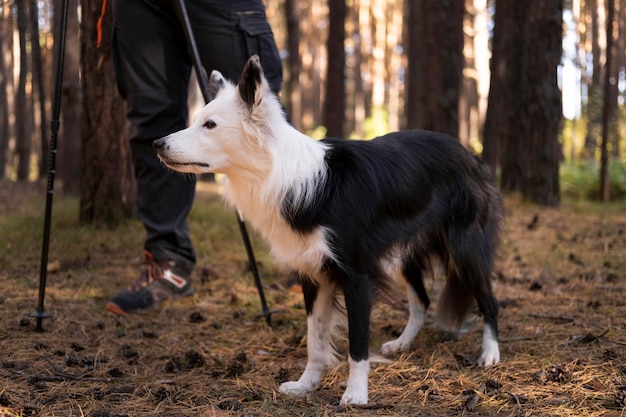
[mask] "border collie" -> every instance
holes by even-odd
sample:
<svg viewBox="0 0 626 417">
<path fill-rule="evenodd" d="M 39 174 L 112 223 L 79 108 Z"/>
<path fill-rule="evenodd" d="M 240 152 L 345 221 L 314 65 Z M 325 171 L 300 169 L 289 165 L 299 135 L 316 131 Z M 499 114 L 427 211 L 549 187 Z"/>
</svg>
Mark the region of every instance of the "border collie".
<svg viewBox="0 0 626 417">
<path fill-rule="evenodd" d="M 226 175 L 225 198 L 268 242 L 275 260 L 301 275 L 307 318 L 307 364 L 300 379 L 280 384 L 280 392 L 303 395 L 314 390 L 321 380 L 324 369 L 336 363 L 337 357 L 332 335 L 337 316 L 347 316 L 349 351 L 349 376 L 341 404 L 364 404 L 368 403 L 369 343 L 370 314 L 375 296 L 388 294 L 396 275 L 406 280 L 409 305 L 408 323 L 399 337 L 382 345 L 382 353 L 386 355 L 408 349 L 425 320 L 425 312 L 430 302 L 423 281 L 434 259 L 440 261 L 447 279 L 438 304 L 438 319 L 451 330 L 458 330 L 475 299 L 484 320 L 482 353 L 478 360 L 480 366 L 496 365 L 500 359 L 497 337 L 497 304 L 490 283 L 495 246 L 503 214 L 499 193 L 492 183 L 490 172 L 454 138 L 443 134 L 420 130 L 393 133 L 368 141 L 353 141 L 332 138 L 316 141 L 295 130 L 286 119 L 278 99 L 270 90 L 258 57 L 249 58 L 236 87 L 216 71 L 211 72 L 210 83 L 213 97 L 188 128 L 155 141 L 154 148 L 163 162 L 174 170 L 186 173 L 222 173 Z"/>
</svg>

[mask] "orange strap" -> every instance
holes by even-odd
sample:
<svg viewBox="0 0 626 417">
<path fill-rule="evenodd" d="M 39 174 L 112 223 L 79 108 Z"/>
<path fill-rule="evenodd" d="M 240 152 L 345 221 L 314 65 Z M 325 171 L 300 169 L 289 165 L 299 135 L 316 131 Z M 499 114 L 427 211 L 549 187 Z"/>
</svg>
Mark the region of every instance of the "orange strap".
<svg viewBox="0 0 626 417">
<path fill-rule="evenodd" d="M 97 23 L 97 34 L 96 47 L 99 48 L 101 44 L 102 40 L 102 25 L 104 17 L 106 13 L 106 10 L 107 0 L 103 0 L 102 4 L 101 13 Z"/>
</svg>

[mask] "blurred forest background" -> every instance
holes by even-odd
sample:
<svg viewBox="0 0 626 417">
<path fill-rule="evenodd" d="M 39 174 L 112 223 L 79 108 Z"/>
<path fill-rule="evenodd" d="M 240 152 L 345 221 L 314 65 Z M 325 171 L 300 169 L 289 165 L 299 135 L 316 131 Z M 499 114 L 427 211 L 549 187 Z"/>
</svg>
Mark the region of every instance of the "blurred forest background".
<svg viewBox="0 0 626 417">
<path fill-rule="evenodd" d="M 622 199 L 626 193 L 626 0 L 264 0 L 284 63 L 284 81 L 281 98 L 297 128 L 317 138 L 327 135 L 365 139 L 397 129 L 422 128 L 450 133 L 479 155 L 493 168 L 503 191 L 519 192 L 527 200 L 555 207 L 563 195 L 581 198 Z M 80 195 L 80 219 L 85 222 L 114 223 L 135 213 L 134 182 L 125 131 L 124 103 L 117 93 L 111 57 L 111 0 L 69 0 L 56 176 L 63 191 Z M 0 0 L 0 177 L 10 181 L 36 181 L 47 177 L 52 104 L 62 0 Z M 202 104 L 200 95 L 192 84 L 190 99 L 192 117 Z"/>
</svg>

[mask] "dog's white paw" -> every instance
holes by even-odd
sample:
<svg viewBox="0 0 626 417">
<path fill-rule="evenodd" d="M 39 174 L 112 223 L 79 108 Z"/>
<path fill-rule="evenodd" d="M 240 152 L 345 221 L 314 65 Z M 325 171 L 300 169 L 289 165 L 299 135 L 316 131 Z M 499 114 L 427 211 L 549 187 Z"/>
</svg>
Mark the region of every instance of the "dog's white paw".
<svg viewBox="0 0 626 417">
<path fill-rule="evenodd" d="M 478 360 L 478 365 L 482 367 L 488 367 L 496 365 L 500 362 L 500 354 L 499 349 L 497 345 L 494 347 L 490 347 L 492 349 L 484 350 Z"/>
<path fill-rule="evenodd" d="M 341 405 L 364 405 L 368 403 L 368 397 L 367 388 L 363 391 L 362 389 L 359 393 L 355 390 L 351 390 L 349 389 L 345 391 L 340 402 Z"/>
<path fill-rule="evenodd" d="M 351 404 L 352 405 L 362 405 L 368 403 L 368 376 L 370 369 L 370 364 L 368 359 L 364 360 L 354 361 L 351 357 L 349 358 L 350 372 L 346 389 L 343 395 L 340 403 L 343 405 Z"/>
<path fill-rule="evenodd" d="M 284 394 L 292 395 L 303 396 L 312 391 L 313 391 L 313 388 L 298 381 L 287 381 L 289 382 L 282 383 L 279 387 L 279 391 Z"/>
<path fill-rule="evenodd" d="M 396 340 L 390 341 L 383 344 L 381 348 L 381 353 L 384 355 L 390 355 L 399 352 L 406 351 L 409 347 L 411 343 L 405 343 L 397 338 Z"/>
<path fill-rule="evenodd" d="M 500 362 L 500 356 L 499 345 L 494 333 L 489 326 L 485 326 L 483 337 L 482 349 L 482 353 L 478 360 L 479 366 L 483 367 L 487 367 L 495 365 Z"/>
</svg>

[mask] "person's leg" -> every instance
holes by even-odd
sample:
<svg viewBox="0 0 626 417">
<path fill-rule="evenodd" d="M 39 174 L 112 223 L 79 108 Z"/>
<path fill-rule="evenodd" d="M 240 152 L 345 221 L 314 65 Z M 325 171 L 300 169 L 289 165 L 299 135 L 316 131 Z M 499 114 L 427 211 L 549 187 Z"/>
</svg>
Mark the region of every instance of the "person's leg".
<svg viewBox="0 0 626 417">
<path fill-rule="evenodd" d="M 139 213 L 147 234 L 144 248 L 147 252 L 149 262 L 155 261 L 158 267 L 151 266 L 148 270 L 132 288 L 115 296 L 111 303 L 124 312 L 151 307 L 170 293 L 174 296 L 193 292 L 189 279 L 196 259 L 187 224 L 187 216 L 193 202 L 195 189 L 195 177 L 182 175 L 167 169 L 158 159 L 152 148 L 152 141 L 187 126 L 187 91 L 191 66 L 186 51 L 184 37 L 171 2 L 162 0 L 115 0 L 115 54 L 119 89 L 127 103 L 128 135 L 130 142 L 137 181 Z M 141 288 L 164 276 L 172 279 L 164 287 L 140 295 Z"/>
<path fill-rule="evenodd" d="M 272 31 L 265 14 L 265 8 L 261 0 L 234 0 L 227 2 L 212 0 L 185 0 L 203 67 L 209 75 L 213 69 L 219 70 L 226 78 L 236 83 L 249 57 L 255 54 L 259 55 L 265 75 L 273 91 L 278 95 L 282 82 L 282 64 Z"/>
</svg>

